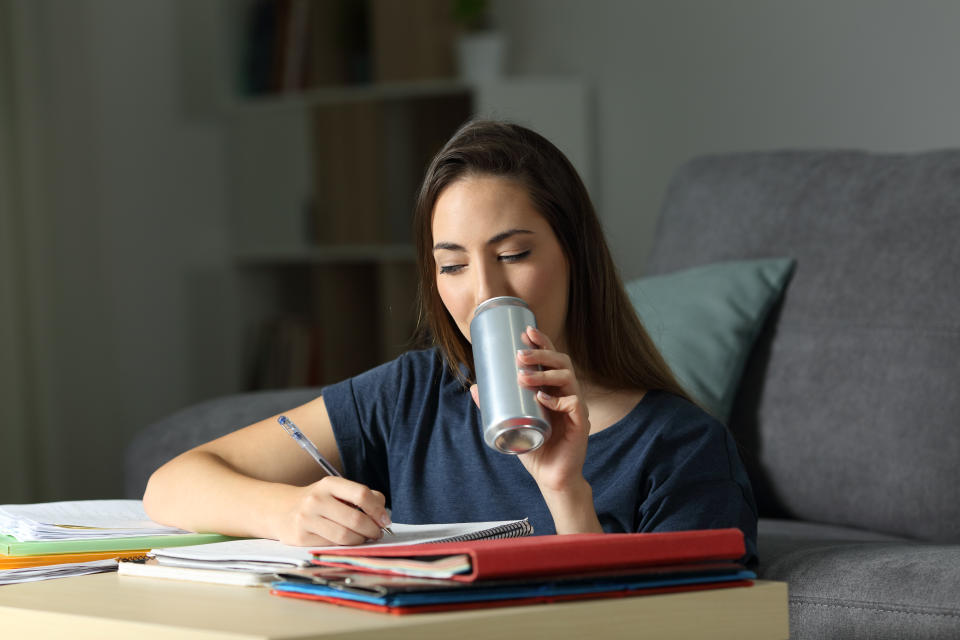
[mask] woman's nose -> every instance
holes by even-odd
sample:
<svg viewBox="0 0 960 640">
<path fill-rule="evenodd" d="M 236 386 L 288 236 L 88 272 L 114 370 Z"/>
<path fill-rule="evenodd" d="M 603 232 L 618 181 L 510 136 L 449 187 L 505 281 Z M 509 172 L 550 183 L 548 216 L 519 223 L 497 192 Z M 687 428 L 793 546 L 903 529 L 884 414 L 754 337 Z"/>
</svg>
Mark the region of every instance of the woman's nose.
<svg viewBox="0 0 960 640">
<path fill-rule="evenodd" d="M 499 296 L 510 295 L 505 282 L 501 276 L 497 268 L 489 266 L 485 266 L 477 270 L 477 280 L 475 286 L 475 306 L 488 299 Z"/>
</svg>

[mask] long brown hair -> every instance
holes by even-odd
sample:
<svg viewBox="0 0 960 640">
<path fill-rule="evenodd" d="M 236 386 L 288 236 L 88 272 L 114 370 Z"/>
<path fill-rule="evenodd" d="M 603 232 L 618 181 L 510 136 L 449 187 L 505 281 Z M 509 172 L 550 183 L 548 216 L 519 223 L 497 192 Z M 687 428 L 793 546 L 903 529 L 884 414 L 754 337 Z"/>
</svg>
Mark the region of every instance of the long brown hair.
<svg viewBox="0 0 960 640">
<path fill-rule="evenodd" d="M 414 231 L 419 273 L 419 309 L 418 338 L 421 344 L 435 344 L 440 348 L 451 371 L 466 384 L 475 377 L 471 347 L 442 303 L 436 284 L 436 266 L 433 255 L 432 220 L 434 206 L 441 192 L 454 181 L 469 175 L 489 175 L 514 179 L 525 187 L 536 210 L 547 220 L 562 248 L 569 265 L 570 277 L 565 339 L 579 376 L 609 389 L 662 389 L 689 399 L 653 343 L 631 305 L 609 251 L 602 228 L 584 184 L 566 156 L 544 137 L 526 128 L 512 123 L 474 120 L 461 127 L 431 161 L 421 186 L 414 211 Z"/>
</svg>

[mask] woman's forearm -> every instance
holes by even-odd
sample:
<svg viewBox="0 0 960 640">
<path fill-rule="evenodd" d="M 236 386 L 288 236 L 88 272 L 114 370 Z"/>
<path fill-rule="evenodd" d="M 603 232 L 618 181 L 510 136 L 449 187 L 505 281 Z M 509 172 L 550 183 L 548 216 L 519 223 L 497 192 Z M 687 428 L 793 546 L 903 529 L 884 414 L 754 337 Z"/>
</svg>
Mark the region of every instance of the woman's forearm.
<svg viewBox="0 0 960 640">
<path fill-rule="evenodd" d="M 280 515 L 298 491 L 298 487 L 255 479 L 237 472 L 216 454 L 204 451 L 190 451 L 170 461 L 155 472 L 149 480 L 144 496 L 144 508 L 151 519 L 164 524 L 198 532 L 213 532 L 242 537 L 276 538 L 275 524 Z"/>
<path fill-rule="evenodd" d="M 542 491 L 545 501 L 554 521 L 557 534 L 582 533 L 602 533 L 603 530 L 598 519 L 593 501 L 591 486 L 585 480 L 581 483 L 564 491 Z"/>
</svg>

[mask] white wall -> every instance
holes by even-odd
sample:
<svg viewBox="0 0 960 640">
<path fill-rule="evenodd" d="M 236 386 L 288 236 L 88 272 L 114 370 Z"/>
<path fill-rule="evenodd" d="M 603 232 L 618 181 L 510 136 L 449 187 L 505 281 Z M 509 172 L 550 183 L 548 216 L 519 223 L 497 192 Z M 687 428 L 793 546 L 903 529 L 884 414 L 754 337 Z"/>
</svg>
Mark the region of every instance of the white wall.
<svg viewBox="0 0 960 640">
<path fill-rule="evenodd" d="M 597 171 L 599 188 L 594 194 L 616 258 L 627 278 L 642 274 L 663 193 L 672 171 L 685 160 L 700 153 L 790 147 L 849 147 L 887 151 L 908 151 L 959 145 L 960 136 L 960 2 L 947 0 L 614 0 L 495 0 L 495 18 L 508 34 L 511 73 L 570 73 L 584 76 L 596 90 Z"/>
<path fill-rule="evenodd" d="M 39 182 L 45 238 L 37 250 L 45 263 L 32 277 L 46 293 L 44 313 L 32 329 L 46 348 L 33 384 L 41 388 L 43 416 L 31 427 L 37 434 L 40 461 L 34 479 L 42 498 L 113 497 L 120 495 L 122 450 L 134 433 L 153 420 L 201 398 L 235 389 L 239 368 L 232 346 L 232 327 L 226 323 L 232 301 L 228 269 L 218 128 L 189 111 L 181 68 L 203 63 L 181 60 L 181 3 L 146 0 L 40 0 L 20 5 L 29 21 L 30 47 L 25 52 L 34 68 L 42 135 L 38 142 L 42 177 Z M 24 427 L 6 423 L 5 432 Z"/>
<path fill-rule="evenodd" d="M 20 144 L 23 128 L 17 92 L 20 76 L 16 65 L 13 16 L 8 0 L 0 0 L 0 430 L 3 445 L 0 449 L 0 486 L 7 488 L 5 494 L 10 500 L 25 501 L 33 497 L 34 486 L 28 481 L 34 448 L 29 429 L 22 426 L 29 422 L 32 413 L 29 400 L 27 378 L 28 356 L 29 298 L 23 276 L 28 255 L 20 239 L 24 226 L 22 185 L 27 171 L 21 161 Z"/>
</svg>

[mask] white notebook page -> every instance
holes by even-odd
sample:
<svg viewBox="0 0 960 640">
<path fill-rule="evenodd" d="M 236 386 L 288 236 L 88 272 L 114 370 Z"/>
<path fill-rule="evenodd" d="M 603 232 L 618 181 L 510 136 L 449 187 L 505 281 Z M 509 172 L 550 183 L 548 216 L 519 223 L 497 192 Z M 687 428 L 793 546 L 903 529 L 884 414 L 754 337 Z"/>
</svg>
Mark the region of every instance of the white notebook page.
<svg viewBox="0 0 960 640">
<path fill-rule="evenodd" d="M 207 544 L 155 549 L 150 552 L 163 563 L 175 563 L 182 566 L 199 566 L 203 563 L 215 564 L 224 568 L 251 569 L 255 563 L 278 563 L 290 566 L 310 566 L 313 557 L 310 550 L 343 548 L 338 546 L 326 547 L 309 546 L 305 547 L 286 545 L 274 540 L 262 539 L 243 539 Z M 525 521 L 497 521 L 492 522 L 458 523 L 415 525 L 393 523 L 390 528 L 395 535 L 384 535 L 380 541 L 366 543 L 359 547 L 379 547 L 436 542 L 459 536 L 475 534 L 500 527 L 522 523 Z M 177 562 L 177 560 L 201 562 Z"/>
</svg>

